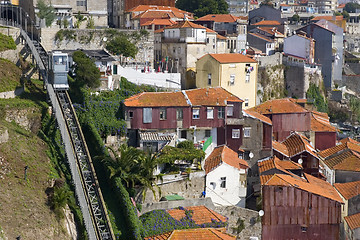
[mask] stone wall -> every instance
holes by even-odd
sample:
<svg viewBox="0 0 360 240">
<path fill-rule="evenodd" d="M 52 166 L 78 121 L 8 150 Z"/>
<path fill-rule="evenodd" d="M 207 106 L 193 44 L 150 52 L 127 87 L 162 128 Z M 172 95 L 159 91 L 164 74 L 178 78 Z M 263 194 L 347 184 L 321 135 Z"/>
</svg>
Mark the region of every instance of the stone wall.
<svg viewBox="0 0 360 240">
<path fill-rule="evenodd" d="M 13 91 L 3 92 L 0 93 L 0 97 L 1 99 L 5 99 L 16 98 L 14 97 L 19 96 L 24 92 L 24 88 L 22 87 L 20 88 L 18 88 Z"/>
<path fill-rule="evenodd" d="M 4 113 L 4 117 L 7 122 L 11 122 L 13 121 L 20 126 L 27 130 L 32 132 L 37 133 L 41 126 L 41 113 L 39 109 L 32 107 L 34 108 L 18 109 L 5 109 Z"/>
<path fill-rule="evenodd" d="M 285 85 L 284 72 L 285 66 L 281 64 L 279 65 L 271 66 L 271 65 L 259 67 L 258 72 L 258 85 L 257 100 L 256 104 L 259 104 L 268 100 L 273 99 L 281 98 L 285 97 Z"/>
<path fill-rule="evenodd" d="M 186 199 L 200 199 L 201 195 L 205 188 L 205 176 L 204 172 L 195 172 L 190 174 L 189 178 L 180 176 L 174 175 L 174 181 L 170 181 L 168 178 L 164 183 L 159 182 L 158 185 L 161 190 L 161 196 L 171 195 L 176 194 L 185 198 Z M 158 193 L 155 187 L 156 193 L 156 200 L 152 191 L 149 188 L 146 193 L 145 198 L 143 201 L 144 204 L 149 203 L 158 202 L 161 198 Z M 141 194 L 139 193 L 136 197 L 136 202 L 141 202 Z"/>
<path fill-rule="evenodd" d="M 168 209 L 175 208 L 180 206 L 184 207 L 197 206 L 203 205 L 210 209 L 215 209 L 215 207 L 211 199 L 212 198 L 207 197 L 207 198 L 188 199 L 177 201 L 163 201 L 150 203 L 146 203 L 142 204 L 142 207 L 141 214 L 154 210 L 163 209 Z"/>
<path fill-rule="evenodd" d="M 66 30 L 63 35 L 63 41 L 55 41 L 55 37 L 57 33 L 60 29 L 52 28 L 42 28 L 41 37 L 41 43 L 46 50 L 46 51 L 61 50 L 75 50 L 80 49 L 95 50 L 104 49 L 107 41 L 110 41 L 109 37 L 106 33 L 107 29 L 64 29 Z M 153 68 L 154 52 L 154 36 L 152 32 L 148 32 L 150 33 L 147 39 L 139 41 L 137 45 L 139 51 L 134 59 L 126 59 L 130 62 L 139 62 L 143 63 L 147 61 L 150 63 L 151 68 Z M 137 30 L 123 30 L 117 29 L 113 31 L 117 31 L 122 32 L 130 34 L 133 32 L 137 32 Z"/>
<path fill-rule="evenodd" d="M 216 207 L 214 210 L 219 213 L 227 217 L 228 217 L 228 221 L 227 232 L 234 235 L 239 239 L 250 239 L 250 237 L 258 237 L 258 239 L 261 239 L 261 233 L 262 229 L 261 220 L 257 211 L 252 210 L 244 208 L 233 206 L 229 206 L 225 207 Z"/>
</svg>

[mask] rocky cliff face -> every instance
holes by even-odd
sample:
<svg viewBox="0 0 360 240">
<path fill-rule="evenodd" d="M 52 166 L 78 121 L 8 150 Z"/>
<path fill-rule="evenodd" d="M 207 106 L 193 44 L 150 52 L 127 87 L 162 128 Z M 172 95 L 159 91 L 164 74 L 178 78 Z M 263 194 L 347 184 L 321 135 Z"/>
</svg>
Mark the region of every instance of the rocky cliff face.
<svg viewBox="0 0 360 240">
<path fill-rule="evenodd" d="M 4 113 L 4 117 L 7 122 L 14 122 L 25 129 L 34 133 L 37 133 L 41 126 L 41 114 L 40 110 L 34 107 L 33 108 L 19 109 L 6 109 Z"/>
</svg>

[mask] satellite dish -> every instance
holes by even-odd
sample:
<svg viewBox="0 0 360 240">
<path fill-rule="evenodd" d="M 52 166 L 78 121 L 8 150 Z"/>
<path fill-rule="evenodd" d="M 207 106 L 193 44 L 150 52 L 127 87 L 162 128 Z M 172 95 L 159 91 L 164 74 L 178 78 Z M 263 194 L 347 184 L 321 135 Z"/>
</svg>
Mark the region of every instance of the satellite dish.
<svg viewBox="0 0 360 240">
<path fill-rule="evenodd" d="M 251 158 L 255 157 L 254 156 L 254 155 L 251 151 L 249 154 L 250 159 Z"/>
<path fill-rule="evenodd" d="M 264 211 L 262 210 L 261 210 L 258 212 L 260 217 L 262 217 L 264 215 Z"/>
<path fill-rule="evenodd" d="M 105 43 L 107 41 L 107 37 L 104 37 L 103 40 Z"/>
<path fill-rule="evenodd" d="M 303 160 L 301 158 L 299 160 L 298 158 L 298 162 L 301 166 L 303 162 Z"/>
</svg>

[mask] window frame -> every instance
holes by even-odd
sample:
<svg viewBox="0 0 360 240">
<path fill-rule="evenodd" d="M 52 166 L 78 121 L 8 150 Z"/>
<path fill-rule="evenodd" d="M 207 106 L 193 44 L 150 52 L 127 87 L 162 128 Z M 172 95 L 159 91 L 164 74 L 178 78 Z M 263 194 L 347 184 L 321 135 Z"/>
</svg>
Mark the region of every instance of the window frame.
<svg viewBox="0 0 360 240">
<path fill-rule="evenodd" d="M 235 74 L 230 74 L 229 80 L 229 84 L 232 85 L 236 84 L 235 83 L 236 74 L 235 76 Z"/>
<path fill-rule="evenodd" d="M 192 119 L 200 119 L 200 108 L 193 108 L 192 111 Z M 198 112 L 199 113 L 195 114 L 196 110 Z"/>
<path fill-rule="evenodd" d="M 167 108 L 160 108 L 159 113 L 159 119 L 162 120 L 167 120 Z"/>
<path fill-rule="evenodd" d="M 183 109 L 181 108 L 177 108 L 176 111 L 176 119 L 179 120 L 183 120 Z"/>
<path fill-rule="evenodd" d="M 234 115 L 234 105 L 230 104 L 228 106 L 227 104 L 226 115 L 226 116 L 231 117 Z"/>
<path fill-rule="evenodd" d="M 251 127 L 244 127 L 243 130 L 244 134 L 243 132 L 244 138 L 250 138 L 251 136 Z"/>
<path fill-rule="evenodd" d="M 225 107 L 218 107 L 218 119 L 224 119 L 225 117 Z"/>
<path fill-rule="evenodd" d="M 241 133 L 240 129 L 232 129 L 232 139 L 240 139 L 240 135 Z"/>
<path fill-rule="evenodd" d="M 208 73 L 208 85 L 211 86 L 212 82 L 212 74 L 210 73 Z"/>
<path fill-rule="evenodd" d="M 226 188 L 226 177 L 220 177 L 220 188 Z"/>
<path fill-rule="evenodd" d="M 206 112 L 207 119 L 214 119 L 214 107 L 207 107 Z"/>
</svg>

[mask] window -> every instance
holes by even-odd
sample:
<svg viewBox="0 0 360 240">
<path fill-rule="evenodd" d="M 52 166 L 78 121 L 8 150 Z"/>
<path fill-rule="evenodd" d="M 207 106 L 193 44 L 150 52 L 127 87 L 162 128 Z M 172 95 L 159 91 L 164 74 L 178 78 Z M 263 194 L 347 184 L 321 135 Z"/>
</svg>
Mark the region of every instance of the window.
<svg viewBox="0 0 360 240">
<path fill-rule="evenodd" d="M 152 123 L 152 108 L 143 108 L 143 123 Z"/>
<path fill-rule="evenodd" d="M 235 68 L 237 66 L 234 64 L 229 64 L 229 68 Z"/>
<path fill-rule="evenodd" d="M 230 85 L 234 85 L 235 79 L 235 74 L 231 74 L 230 77 L 229 85 L 230 83 Z"/>
<path fill-rule="evenodd" d="M 245 99 L 244 103 L 245 107 L 248 107 L 249 105 L 249 99 Z"/>
<path fill-rule="evenodd" d="M 240 138 L 240 129 L 232 129 L 232 137 L 233 139 L 237 139 Z"/>
<path fill-rule="evenodd" d="M 207 119 L 213 119 L 214 118 L 213 115 L 214 115 L 213 112 L 213 107 L 207 107 Z"/>
<path fill-rule="evenodd" d="M 212 75 L 210 72 L 208 75 L 208 85 L 211 85 Z"/>
<path fill-rule="evenodd" d="M 183 118 L 183 109 L 177 109 L 176 114 L 176 119 L 178 120 L 182 120 Z"/>
<path fill-rule="evenodd" d="M 129 111 L 128 114 L 128 116 L 131 120 L 133 117 L 133 111 Z"/>
<path fill-rule="evenodd" d="M 250 73 L 246 73 L 245 79 L 245 83 L 249 83 L 250 81 Z"/>
<path fill-rule="evenodd" d="M 251 127 L 245 127 L 244 130 L 244 137 L 250 137 L 251 135 Z"/>
<path fill-rule="evenodd" d="M 166 120 L 167 119 L 167 115 L 166 108 L 161 108 L 160 111 L 160 120 Z"/>
<path fill-rule="evenodd" d="M 200 109 L 198 108 L 194 108 L 193 111 L 193 119 L 200 119 L 200 114 L 199 116 L 200 112 Z"/>
<path fill-rule="evenodd" d="M 205 138 L 207 138 L 211 137 L 211 130 L 205 130 Z"/>
<path fill-rule="evenodd" d="M 220 179 L 221 183 L 220 184 L 220 188 L 226 188 L 226 177 L 221 177 Z"/>
<path fill-rule="evenodd" d="M 218 110 L 218 118 L 220 119 L 224 119 L 225 117 L 225 107 L 219 107 Z"/>
<path fill-rule="evenodd" d="M 86 6 L 86 1 L 84 0 L 80 0 L 76 2 L 76 5 L 79 6 Z"/>
<path fill-rule="evenodd" d="M 185 130 L 181 130 L 181 138 L 186 139 L 187 137 L 187 131 Z"/>
<path fill-rule="evenodd" d="M 206 42 L 209 43 L 209 38 L 208 39 L 207 37 Z"/>
<path fill-rule="evenodd" d="M 173 47 L 173 53 L 175 53 L 176 49 L 177 48 Z"/>
<path fill-rule="evenodd" d="M 227 108 L 227 116 L 233 116 L 233 105 L 228 105 Z"/>
</svg>

